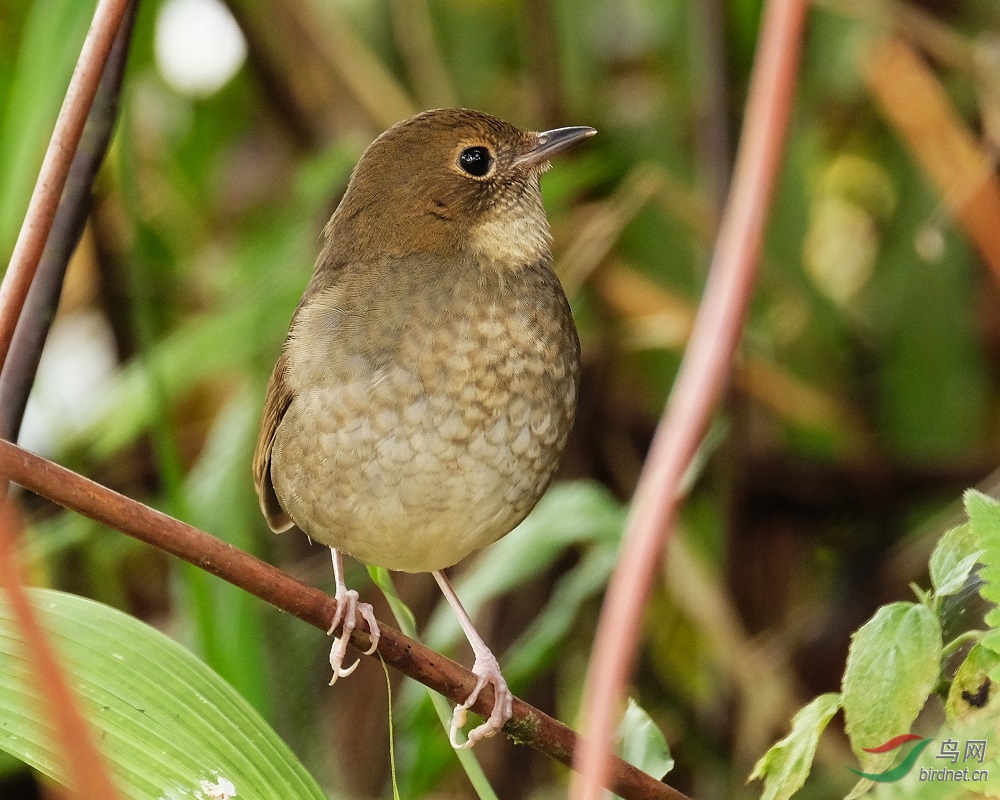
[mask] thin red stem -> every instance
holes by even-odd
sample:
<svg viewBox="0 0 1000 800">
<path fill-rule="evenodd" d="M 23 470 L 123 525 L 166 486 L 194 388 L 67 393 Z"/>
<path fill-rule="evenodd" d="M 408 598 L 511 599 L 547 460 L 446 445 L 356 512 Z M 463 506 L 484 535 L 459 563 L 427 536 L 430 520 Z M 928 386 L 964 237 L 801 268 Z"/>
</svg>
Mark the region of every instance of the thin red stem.
<svg viewBox="0 0 1000 800">
<path fill-rule="evenodd" d="M 704 296 L 675 386 L 657 431 L 633 501 L 622 558 L 612 579 L 596 635 L 596 649 L 585 686 L 583 712 L 585 735 L 576 754 L 570 796 L 575 800 L 599 800 L 607 774 L 614 727 L 635 659 L 642 612 L 661 564 L 661 556 L 674 526 L 684 473 L 690 464 L 724 388 L 747 311 L 761 251 L 766 219 L 779 170 L 793 99 L 806 10 L 805 0 L 770 0 L 766 5 L 731 191 L 724 214 Z"/>
<path fill-rule="evenodd" d="M 93 20 L 84 43 L 51 137 L 8 268 L 0 285 L 0 368 L 5 362 L 19 317 L 48 237 L 77 147 L 105 65 L 124 15 L 128 0 L 99 0 Z"/>
<path fill-rule="evenodd" d="M 68 800 L 83 800 L 100 797 L 115 800 L 120 796 L 113 784 L 107 768 L 107 763 L 96 747 L 92 730 L 81 713 L 78 699 L 67 682 L 65 675 L 24 589 L 24 579 L 15 548 L 20 526 L 15 512 L 6 500 L 0 498 L 0 586 L 6 595 L 13 615 L 24 637 L 26 656 L 65 760 Z"/>
</svg>

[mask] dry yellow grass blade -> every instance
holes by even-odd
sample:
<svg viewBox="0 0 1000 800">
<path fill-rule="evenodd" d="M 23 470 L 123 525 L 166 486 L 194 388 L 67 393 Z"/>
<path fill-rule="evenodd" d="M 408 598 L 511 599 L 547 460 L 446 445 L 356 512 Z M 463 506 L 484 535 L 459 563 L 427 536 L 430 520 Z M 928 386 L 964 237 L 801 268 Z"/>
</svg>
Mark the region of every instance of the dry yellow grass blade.
<svg viewBox="0 0 1000 800">
<path fill-rule="evenodd" d="M 923 171 L 939 191 L 944 203 L 968 235 L 1000 281 L 1000 187 L 992 158 L 973 136 L 953 106 L 940 82 L 915 50 L 903 40 L 895 37 L 883 37 L 874 42 L 865 66 L 865 78 L 888 120 L 895 127 Z"/>
<path fill-rule="evenodd" d="M 591 207 L 588 215 L 568 239 L 570 243 L 561 257 L 558 266 L 558 273 L 567 292 L 570 296 L 591 276 L 608 256 L 625 228 L 648 203 L 656 202 L 670 215 L 682 222 L 700 240 L 707 243 L 714 237 L 718 222 L 717 216 L 706 197 L 682 186 L 661 167 L 650 163 L 643 163 L 634 168 L 611 196 Z"/>
<path fill-rule="evenodd" d="M 846 447 L 853 452 L 863 449 L 868 437 L 860 414 L 847 403 L 810 385 L 776 363 L 757 355 L 748 355 L 735 365 L 733 383 L 779 417 L 792 424 L 836 432 L 844 438 Z M 635 270 L 619 263 L 604 268 L 594 277 L 594 285 L 604 302 L 624 320 L 626 343 L 631 349 L 665 348 L 679 351 L 686 345 L 695 316 L 695 307 L 691 302 L 669 291 Z"/>
</svg>

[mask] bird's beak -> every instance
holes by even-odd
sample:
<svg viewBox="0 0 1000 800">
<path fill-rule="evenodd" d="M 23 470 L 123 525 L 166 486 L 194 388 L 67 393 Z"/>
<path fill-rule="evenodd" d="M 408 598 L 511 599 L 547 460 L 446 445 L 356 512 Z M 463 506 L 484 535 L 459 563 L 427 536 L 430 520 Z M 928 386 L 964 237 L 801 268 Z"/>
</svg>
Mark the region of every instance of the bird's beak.
<svg viewBox="0 0 1000 800">
<path fill-rule="evenodd" d="M 535 166 L 548 161 L 551 157 L 596 134 L 595 128 L 583 126 L 559 128 L 534 134 L 537 140 L 533 147 L 515 158 L 513 162 L 515 166 Z"/>
</svg>

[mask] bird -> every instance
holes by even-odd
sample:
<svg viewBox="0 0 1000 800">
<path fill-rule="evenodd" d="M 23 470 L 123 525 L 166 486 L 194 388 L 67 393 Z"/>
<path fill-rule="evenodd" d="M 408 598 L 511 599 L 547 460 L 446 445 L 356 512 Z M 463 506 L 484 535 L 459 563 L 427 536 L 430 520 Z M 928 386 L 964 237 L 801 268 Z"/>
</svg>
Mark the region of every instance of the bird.
<svg viewBox="0 0 1000 800">
<path fill-rule="evenodd" d="M 347 643 L 360 618 L 368 625 L 373 653 L 380 634 L 372 607 L 345 586 L 342 554 L 394 571 L 431 572 L 458 618 L 473 651 L 476 687 L 464 704 L 455 706 L 449 737 L 454 748 L 467 748 L 499 731 L 512 715 L 513 698 L 495 658 L 462 606 L 444 570 L 509 533 L 526 517 L 552 481 L 574 422 L 580 379 L 580 344 L 567 297 L 553 269 L 550 231 L 540 193 L 540 177 L 553 157 L 597 132 L 583 125 L 531 133 L 483 112 L 459 108 L 425 111 L 386 130 L 369 145 L 354 168 L 343 197 L 323 231 L 323 243 L 311 278 L 292 316 L 288 334 L 269 380 L 253 467 L 255 487 L 266 522 L 275 533 L 296 527 L 332 552 L 338 606 L 329 633 L 344 624 L 331 649 L 332 684 L 358 666 L 344 667 Z M 494 688 L 495 704 L 489 717 L 460 741 L 468 710 L 486 685 Z"/>
</svg>

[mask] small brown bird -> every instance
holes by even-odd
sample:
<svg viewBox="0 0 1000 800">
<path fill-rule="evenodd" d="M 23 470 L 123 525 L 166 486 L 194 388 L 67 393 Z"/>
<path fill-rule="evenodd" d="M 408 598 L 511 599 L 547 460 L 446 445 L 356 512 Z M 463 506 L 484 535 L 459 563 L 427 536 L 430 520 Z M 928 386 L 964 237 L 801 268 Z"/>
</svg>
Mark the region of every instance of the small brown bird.
<svg viewBox="0 0 1000 800">
<path fill-rule="evenodd" d="M 552 269 L 550 235 L 538 184 L 550 157 L 597 132 L 585 126 L 535 133 L 522 131 L 498 118 L 465 109 L 428 111 L 392 127 L 370 145 L 357 164 L 343 199 L 325 229 L 325 241 L 311 280 L 293 316 L 287 340 L 270 379 L 254 463 L 255 485 L 268 525 L 277 533 L 295 526 L 333 551 L 338 609 L 330 631 L 343 619 L 343 632 L 331 648 L 332 683 L 357 667 L 343 668 L 347 642 L 360 614 L 367 623 L 375 649 L 379 634 L 372 608 L 344 585 L 341 553 L 393 570 L 432 572 L 460 621 L 474 652 L 477 687 L 463 706 L 456 707 L 450 736 L 454 747 L 468 747 L 499 730 L 512 715 L 512 698 L 494 657 L 462 607 L 442 570 L 510 532 L 532 509 L 552 479 L 574 421 L 579 380 L 579 344 L 567 299 Z M 457 737 L 469 708 L 485 685 L 493 684 L 496 700 L 491 716 L 460 745 Z"/>
</svg>

